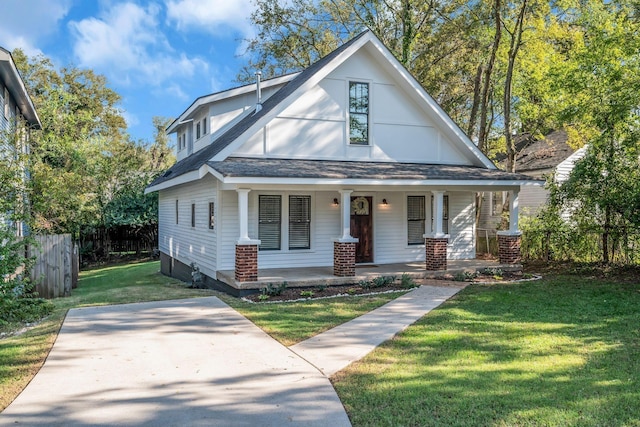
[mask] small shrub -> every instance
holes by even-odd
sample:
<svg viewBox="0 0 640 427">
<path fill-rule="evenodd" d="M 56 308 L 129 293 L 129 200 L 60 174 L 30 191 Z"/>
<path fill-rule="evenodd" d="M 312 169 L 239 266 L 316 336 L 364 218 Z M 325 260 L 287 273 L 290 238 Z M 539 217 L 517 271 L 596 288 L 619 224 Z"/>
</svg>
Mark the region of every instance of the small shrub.
<svg viewBox="0 0 640 427">
<path fill-rule="evenodd" d="M 319 285 L 318 284 L 317 289 L 320 293 L 321 292 L 325 291 L 327 289 L 327 285 L 323 284 Z"/>
<path fill-rule="evenodd" d="M 273 296 L 277 296 L 281 295 L 283 291 L 287 288 L 288 283 L 285 281 L 278 285 L 273 285 L 275 284 L 270 283 L 264 288 L 261 289 L 261 293 L 264 295 Z"/>
<path fill-rule="evenodd" d="M 469 272 L 470 271 L 466 271 L 462 272 L 459 272 L 454 275 L 453 280 L 456 281 L 464 281 L 464 282 L 473 280 L 476 276 L 475 273 Z"/>
<path fill-rule="evenodd" d="M 348 288 L 347 291 L 348 294 L 351 295 L 355 295 L 357 291 L 357 289 L 353 288 Z"/>
<path fill-rule="evenodd" d="M 300 292 L 300 296 L 303 297 L 309 298 L 314 296 L 314 292 L 311 290 L 305 290 Z"/>
<path fill-rule="evenodd" d="M 381 276 L 373 279 L 372 279 L 371 283 L 371 287 L 374 288 L 379 288 L 384 287 L 390 285 L 394 283 L 396 279 L 395 276 Z"/>
<path fill-rule="evenodd" d="M 489 276 L 493 276 L 494 278 L 497 276 L 498 276 L 502 277 L 504 273 L 503 273 L 502 269 L 498 268 L 485 268 L 482 272 L 482 274 Z"/>
<path fill-rule="evenodd" d="M 373 282 L 368 280 L 362 280 L 358 282 L 358 285 L 364 289 L 369 289 L 373 287 Z"/>
<path fill-rule="evenodd" d="M 409 274 L 405 273 L 403 273 L 400 280 L 400 286 L 405 289 L 410 289 L 416 287 L 416 284 L 414 280 Z"/>
<path fill-rule="evenodd" d="M 264 293 L 263 293 L 259 295 L 258 298 L 261 301 L 265 301 L 269 299 L 270 297 L 270 296 Z"/>
<path fill-rule="evenodd" d="M 522 279 L 531 279 L 535 276 L 532 274 L 528 273 L 524 273 L 522 277 L 524 278 Z"/>
</svg>

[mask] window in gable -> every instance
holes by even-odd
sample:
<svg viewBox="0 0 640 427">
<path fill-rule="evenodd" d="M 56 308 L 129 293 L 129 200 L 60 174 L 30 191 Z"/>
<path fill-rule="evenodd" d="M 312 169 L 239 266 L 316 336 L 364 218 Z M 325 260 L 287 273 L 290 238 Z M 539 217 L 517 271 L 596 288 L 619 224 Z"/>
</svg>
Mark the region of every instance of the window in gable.
<svg viewBox="0 0 640 427">
<path fill-rule="evenodd" d="M 369 84 L 360 82 L 349 82 L 349 132 L 350 144 L 364 145 L 368 145 L 369 141 Z"/>
<path fill-rule="evenodd" d="M 206 135 L 207 133 L 207 119 L 205 116 L 202 121 L 202 131 L 203 135 Z"/>
<path fill-rule="evenodd" d="M 199 121 L 196 126 L 196 139 L 199 139 L 201 136 L 201 125 Z"/>
<path fill-rule="evenodd" d="M 311 196 L 295 196 L 289 196 L 289 249 L 310 249 L 310 235 L 311 213 Z"/>
<path fill-rule="evenodd" d="M 259 204 L 258 237 L 261 242 L 260 246 L 260 250 L 279 250 L 281 246 L 281 196 L 277 195 L 259 195 Z"/>
<path fill-rule="evenodd" d="M 407 228 L 408 232 L 407 241 L 408 245 L 419 245 L 424 243 L 425 223 L 426 216 L 425 201 L 425 196 L 408 196 L 407 201 L 407 222 L 408 226 Z"/>
</svg>

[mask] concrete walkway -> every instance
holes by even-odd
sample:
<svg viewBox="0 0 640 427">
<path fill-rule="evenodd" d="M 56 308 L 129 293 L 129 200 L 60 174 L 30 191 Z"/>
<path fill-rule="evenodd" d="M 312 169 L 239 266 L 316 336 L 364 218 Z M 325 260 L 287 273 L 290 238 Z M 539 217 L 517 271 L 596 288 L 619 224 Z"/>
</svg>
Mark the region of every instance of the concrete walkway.
<svg viewBox="0 0 640 427">
<path fill-rule="evenodd" d="M 456 287 L 423 286 L 367 314 L 287 349 L 216 297 L 76 309 L 70 310 L 50 354 L 41 370 L 13 403 L 0 414 L 0 426 L 30 425 L 71 426 L 141 425 L 148 426 L 350 426 L 350 422 L 328 378 L 411 324 L 460 290 Z"/>
<path fill-rule="evenodd" d="M 383 342 L 388 340 L 454 295 L 463 288 L 457 287 L 422 286 L 366 314 L 290 347 L 291 350 L 321 370 L 326 376 L 330 376 L 343 369 L 351 363 L 362 358 Z"/>
</svg>

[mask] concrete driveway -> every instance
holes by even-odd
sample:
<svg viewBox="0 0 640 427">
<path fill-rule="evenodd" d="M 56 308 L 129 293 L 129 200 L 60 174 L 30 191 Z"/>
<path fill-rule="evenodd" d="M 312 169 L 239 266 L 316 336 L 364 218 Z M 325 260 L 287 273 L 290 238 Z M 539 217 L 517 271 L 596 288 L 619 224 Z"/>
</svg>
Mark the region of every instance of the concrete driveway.
<svg viewBox="0 0 640 427">
<path fill-rule="evenodd" d="M 157 426 L 285 426 L 350 426 L 349 420 L 329 380 L 315 368 L 266 334 L 216 297 L 75 309 L 69 312 L 54 346 L 44 366 L 18 398 L 0 414 L 0 426 L 19 425 L 76 426 L 136 425 Z"/>
</svg>

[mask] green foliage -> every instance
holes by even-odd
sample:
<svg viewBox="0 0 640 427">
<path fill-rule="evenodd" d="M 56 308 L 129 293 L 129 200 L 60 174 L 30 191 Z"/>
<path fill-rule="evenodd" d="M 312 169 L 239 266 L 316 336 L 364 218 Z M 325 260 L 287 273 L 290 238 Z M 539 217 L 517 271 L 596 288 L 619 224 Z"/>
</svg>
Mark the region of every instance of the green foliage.
<svg viewBox="0 0 640 427">
<path fill-rule="evenodd" d="M 400 280 L 400 284 L 402 288 L 406 289 L 410 289 L 416 287 L 416 284 L 414 280 L 409 274 L 405 273 L 403 273 Z"/>
<path fill-rule="evenodd" d="M 304 290 L 300 292 L 300 295 L 301 297 L 310 298 L 314 296 L 314 292 L 311 290 Z"/>
<path fill-rule="evenodd" d="M 476 277 L 475 273 L 467 271 L 463 271 L 455 274 L 453 278 L 454 281 L 460 281 L 462 282 L 471 281 Z"/>
<path fill-rule="evenodd" d="M 277 284 L 269 283 L 266 287 L 262 288 L 261 289 L 261 293 L 262 295 L 273 296 L 278 296 L 282 294 L 289 284 L 285 281 L 283 283 Z"/>
<path fill-rule="evenodd" d="M 55 233 L 71 233 L 76 237 L 87 228 L 129 225 L 136 227 L 157 221 L 155 196 L 146 196 L 141 192 L 145 185 L 174 160 L 164 130 L 170 119 L 154 117 L 155 140 L 153 144 L 132 141 L 126 132 L 126 124 L 119 105 L 121 97 L 109 86 L 105 77 L 90 70 L 73 67 L 56 68 L 50 60 L 43 56 L 29 58 L 18 48 L 12 53 L 41 119 L 43 129 L 31 131 L 30 173 L 31 177 L 31 204 L 34 230 Z"/>
</svg>

